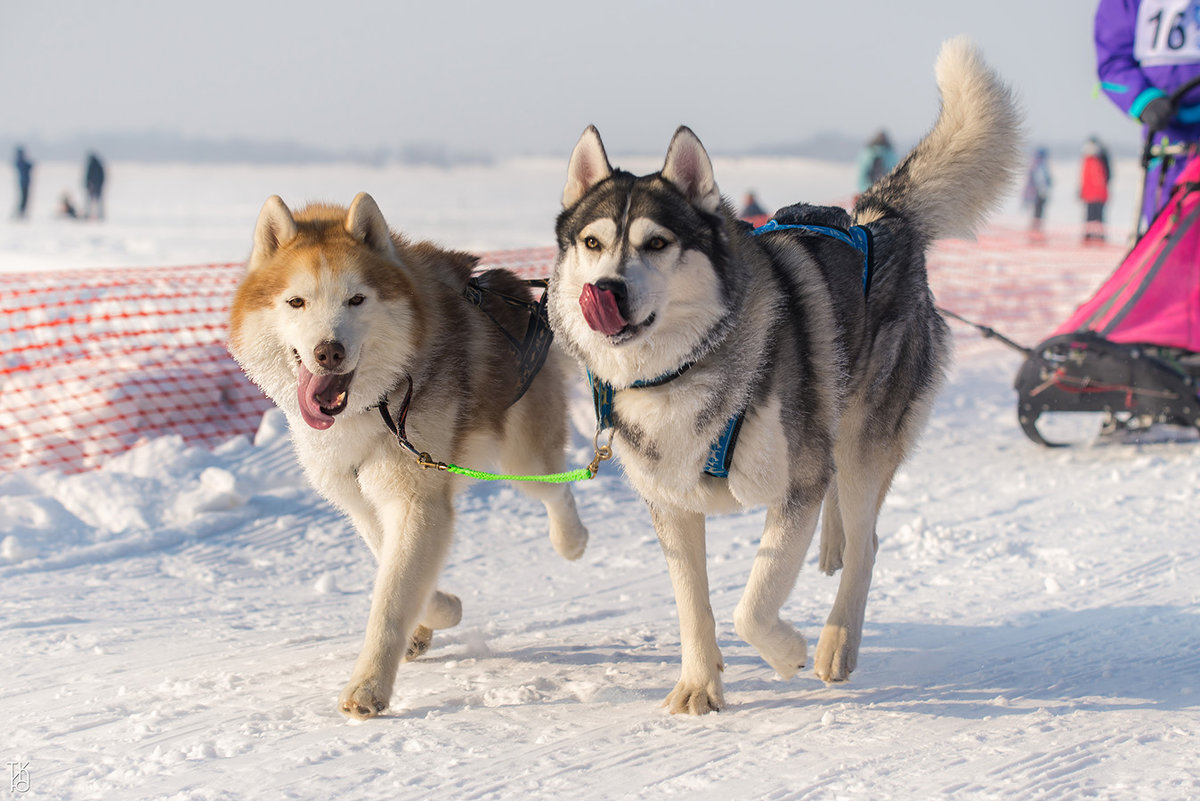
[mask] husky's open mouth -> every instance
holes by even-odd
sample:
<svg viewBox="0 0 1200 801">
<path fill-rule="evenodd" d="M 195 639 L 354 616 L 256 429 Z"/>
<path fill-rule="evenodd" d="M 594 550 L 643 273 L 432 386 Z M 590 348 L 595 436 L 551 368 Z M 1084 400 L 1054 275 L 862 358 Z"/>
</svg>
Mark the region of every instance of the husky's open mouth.
<svg viewBox="0 0 1200 801">
<path fill-rule="evenodd" d="M 305 422 L 314 429 L 323 430 L 333 425 L 335 416 L 347 408 L 349 388 L 354 372 L 338 374 L 314 374 L 298 359 L 298 398 L 301 415 Z"/>
</svg>

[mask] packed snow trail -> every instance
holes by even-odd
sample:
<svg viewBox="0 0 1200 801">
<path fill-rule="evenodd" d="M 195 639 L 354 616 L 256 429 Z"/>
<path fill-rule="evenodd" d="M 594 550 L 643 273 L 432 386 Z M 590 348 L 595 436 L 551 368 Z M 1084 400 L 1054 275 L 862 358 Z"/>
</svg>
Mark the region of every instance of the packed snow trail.
<svg viewBox="0 0 1200 801">
<path fill-rule="evenodd" d="M 731 619 L 763 522 L 761 512 L 717 518 L 710 525 L 710 572 L 730 708 L 701 720 L 669 716 L 658 706 L 675 681 L 678 646 L 669 580 L 644 508 L 612 468 L 579 489 L 581 512 L 593 532 L 589 551 L 577 565 L 557 559 L 544 538 L 541 509 L 510 488 L 474 487 L 459 502 L 458 538 L 441 585 L 463 595 L 464 622 L 437 635 L 429 655 L 401 669 L 390 716 L 362 725 L 348 725 L 333 704 L 360 643 L 373 569 L 370 555 L 342 521 L 303 487 L 279 416 L 269 414 L 256 446 L 239 439 L 212 453 L 158 439 L 91 474 L 8 476 L 0 483 L 9 565 L 1 569 L 7 754 L 28 764 L 34 797 L 381 798 L 403 791 L 463 798 L 661 798 L 683 793 L 704 798 L 1070 797 L 1177 799 L 1200 793 L 1194 758 L 1200 722 L 1195 693 L 1200 669 L 1195 508 L 1200 469 L 1194 442 L 1049 451 L 1027 444 L 1015 427 L 1006 377 L 1014 366 L 1001 355 L 988 371 L 960 372 L 942 398 L 920 452 L 901 472 L 880 524 L 881 546 L 860 667 L 848 684 L 826 687 L 810 674 L 783 682 L 732 631 Z M 810 560 L 785 611 L 810 638 L 818 633 L 835 587 Z"/>
</svg>

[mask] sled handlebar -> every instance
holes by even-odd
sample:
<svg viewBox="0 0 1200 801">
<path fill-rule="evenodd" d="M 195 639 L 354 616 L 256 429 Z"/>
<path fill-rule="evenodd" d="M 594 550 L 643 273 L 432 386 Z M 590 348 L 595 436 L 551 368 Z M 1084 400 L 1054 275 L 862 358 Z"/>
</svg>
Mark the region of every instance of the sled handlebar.
<svg viewBox="0 0 1200 801">
<path fill-rule="evenodd" d="M 1184 97 L 1189 92 L 1200 85 L 1200 76 L 1197 76 L 1186 83 L 1171 94 L 1166 97 L 1172 108 L 1172 119 L 1178 110 Z M 1142 160 L 1143 167 L 1149 164 L 1153 156 L 1154 138 L 1160 130 L 1147 128 Z"/>
</svg>

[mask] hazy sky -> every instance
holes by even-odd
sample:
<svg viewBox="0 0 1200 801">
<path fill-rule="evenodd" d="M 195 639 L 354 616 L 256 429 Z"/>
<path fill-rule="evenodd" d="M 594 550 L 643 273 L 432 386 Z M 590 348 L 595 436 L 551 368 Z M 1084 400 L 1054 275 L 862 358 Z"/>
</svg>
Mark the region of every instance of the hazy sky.
<svg viewBox="0 0 1200 801">
<path fill-rule="evenodd" d="M 111 0 L 0 0 L 0 136 L 58 138 L 82 133 L 163 131 L 198 137 L 285 139 L 340 148 L 439 142 L 455 150 L 566 155 L 587 123 L 598 125 L 611 154 L 662 151 L 677 124 L 688 123 L 714 152 L 799 140 L 823 130 L 868 135 L 883 125 L 898 139 L 912 141 L 931 124 L 938 109 L 932 67 L 941 40 L 968 33 L 1024 100 L 1033 141 L 1073 141 L 1096 132 L 1111 142 L 1136 142 L 1138 128 L 1095 91 L 1091 30 L 1095 0 L 927 0 L 655 2 L 538 0 L 519 2 L 344 0 L 340 2 L 227 0 L 194 2 Z"/>
</svg>

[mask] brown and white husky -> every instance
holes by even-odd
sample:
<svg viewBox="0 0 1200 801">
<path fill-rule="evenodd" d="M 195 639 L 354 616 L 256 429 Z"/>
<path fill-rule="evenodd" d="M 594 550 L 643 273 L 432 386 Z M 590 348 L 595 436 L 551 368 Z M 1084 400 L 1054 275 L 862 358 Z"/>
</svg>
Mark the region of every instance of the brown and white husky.
<svg viewBox="0 0 1200 801">
<path fill-rule="evenodd" d="M 359 193 L 349 208 L 314 204 L 293 214 L 276 195 L 267 200 L 257 222 L 252 253 L 232 305 L 230 350 L 246 373 L 287 415 L 294 447 L 306 476 L 317 491 L 347 515 L 379 561 L 364 644 L 338 704 L 343 714 L 366 719 L 387 709 L 400 660 L 426 650 L 434 629 L 456 626 L 462 614 L 459 598 L 436 589 L 436 580 L 451 543 L 453 523 L 452 495 L 464 479 L 421 467 L 385 426 L 376 407 L 391 394 L 393 410 L 412 386 L 406 422 L 409 438 L 439 459 L 459 464 L 496 464 L 508 473 L 560 472 L 567 432 L 566 400 L 561 368 L 553 352 L 524 395 L 515 403 L 518 367 L 498 324 L 519 338 L 527 322 L 525 313 L 485 293 L 481 310 L 461 295 L 477 260 L 471 255 L 410 242 L 391 231 L 373 198 Z M 552 546 L 567 559 L 582 555 L 588 536 L 565 485 L 520 485 L 546 505 Z M 511 273 L 495 269 L 478 278 L 485 286 L 510 296 L 528 296 L 529 289 Z"/>
</svg>

